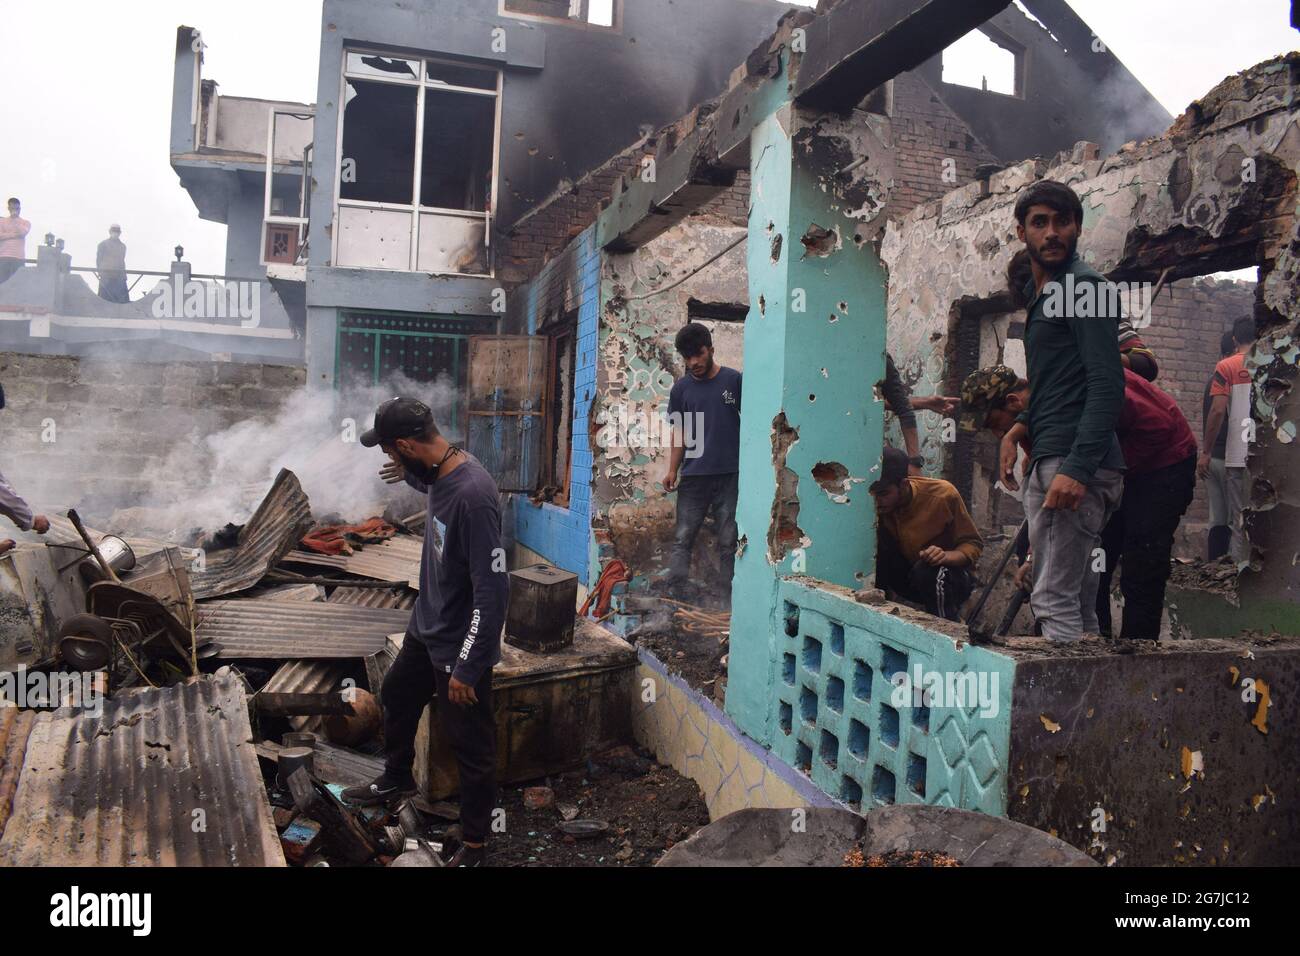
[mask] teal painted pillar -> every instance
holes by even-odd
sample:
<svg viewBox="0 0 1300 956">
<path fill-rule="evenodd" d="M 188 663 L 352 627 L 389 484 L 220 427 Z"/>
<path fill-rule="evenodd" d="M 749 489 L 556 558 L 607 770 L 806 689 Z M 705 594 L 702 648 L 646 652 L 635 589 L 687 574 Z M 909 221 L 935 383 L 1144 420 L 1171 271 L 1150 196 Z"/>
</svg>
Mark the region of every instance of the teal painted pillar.
<svg viewBox="0 0 1300 956">
<path fill-rule="evenodd" d="M 874 386 L 884 375 L 886 282 L 884 270 L 861 224 L 849 211 L 867 209 L 880 192 L 868 198 L 862 164 L 851 173 L 856 156 L 854 122 L 805 113 L 787 102 L 756 127 L 751 142 L 751 204 L 748 251 L 750 309 L 745 328 L 738 523 L 743 546 L 735 568 L 726 709 L 748 736 L 771 746 L 777 628 L 783 626 L 778 581 L 797 573 L 856 588 L 874 571 L 875 515 L 868 488 L 879 465 L 883 431 L 883 405 L 875 399 Z"/>
</svg>

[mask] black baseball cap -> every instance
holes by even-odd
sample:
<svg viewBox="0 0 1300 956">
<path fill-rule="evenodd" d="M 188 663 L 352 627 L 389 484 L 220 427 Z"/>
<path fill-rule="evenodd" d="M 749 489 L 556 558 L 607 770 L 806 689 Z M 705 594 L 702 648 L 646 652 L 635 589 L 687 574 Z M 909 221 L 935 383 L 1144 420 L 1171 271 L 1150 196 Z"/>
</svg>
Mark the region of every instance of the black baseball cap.
<svg viewBox="0 0 1300 956">
<path fill-rule="evenodd" d="M 434 426 L 434 418 L 428 406 L 414 398 L 396 397 L 382 404 L 376 411 L 373 428 L 362 434 L 360 441 L 365 448 L 385 444 L 390 444 L 398 439 L 424 437 Z"/>
<path fill-rule="evenodd" d="M 880 478 L 869 486 L 869 492 L 875 493 L 887 487 L 896 485 L 906 479 L 909 474 L 909 459 L 904 451 L 887 446 L 883 449 Z"/>
</svg>

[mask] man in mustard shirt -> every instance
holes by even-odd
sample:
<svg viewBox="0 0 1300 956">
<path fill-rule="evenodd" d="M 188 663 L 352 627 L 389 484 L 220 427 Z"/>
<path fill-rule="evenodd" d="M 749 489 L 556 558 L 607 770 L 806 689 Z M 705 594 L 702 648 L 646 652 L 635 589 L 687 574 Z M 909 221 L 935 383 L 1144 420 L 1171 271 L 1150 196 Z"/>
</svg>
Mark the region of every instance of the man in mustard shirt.
<svg viewBox="0 0 1300 956">
<path fill-rule="evenodd" d="M 903 599 L 924 605 L 927 612 L 954 621 L 959 619 L 959 610 L 973 590 L 973 569 L 982 552 L 983 543 L 958 490 L 946 480 L 909 476 L 907 454 L 900 449 L 884 448 L 880 478 L 869 488 L 875 500 L 878 519 L 877 587 L 892 591 Z"/>
</svg>

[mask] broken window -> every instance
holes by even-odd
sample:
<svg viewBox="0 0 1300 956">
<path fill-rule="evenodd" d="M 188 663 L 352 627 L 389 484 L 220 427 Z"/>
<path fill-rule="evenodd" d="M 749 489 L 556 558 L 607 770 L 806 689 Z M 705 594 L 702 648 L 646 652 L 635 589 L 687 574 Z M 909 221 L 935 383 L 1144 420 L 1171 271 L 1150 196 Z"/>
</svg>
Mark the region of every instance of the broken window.
<svg viewBox="0 0 1300 956">
<path fill-rule="evenodd" d="M 567 506 L 568 498 L 573 411 L 575 398 L 574 379 L 576 366 L 577 310 L 573 310 L 549 325 L 543 326 L 542 333 L 548 337 L 550 343 L 546 392 L 546 439 L 544 445 L 547 456 L 546 466 L 538 484 L 554 489 L 553 501 L 558 505 Z"/>
<path fill-rule="evenodd" d="M 611 28 L 615 26 L 618 0 L 502 0 L 501 12 L 510 14 L 583 23 L 593 26 Z"/>
<path fill-rule="evenodd" d="M 470 275 L 491 274 L 488 244 L 495 187 L 500 73 L 495 69 L 467 63 L 390 57 L 351 51 L 346 57 L 336 265 Z"/>
<path fill-rule="evenodd" d="M 688 301 L 688 320 L 704 325 L 712 335 L 716 362 L 720 365 L 743 371 L 743 360 L 744 325 L 748 312 L 748 306 L 735 303 L 704 302 L 693 298 Z"/>
<path fill-rule="evenodd" d="M 1009 40 L 995 38 L 980 28 L 966 34 L 942 52 L 942 82 L 1008 95 L 1022 95 L 1021 82 L 1022 51 Z"/>
<path fill-rule="evenodd" d="M 278 263 L 292 265 L 305 261 L 313 123 L 313 113 L 309 110 L 300 111 L 271 107 L 269 111 L 266 155 L 264 175 L 264 199 L 261 260 L 263 264 Z"/>
</svg>

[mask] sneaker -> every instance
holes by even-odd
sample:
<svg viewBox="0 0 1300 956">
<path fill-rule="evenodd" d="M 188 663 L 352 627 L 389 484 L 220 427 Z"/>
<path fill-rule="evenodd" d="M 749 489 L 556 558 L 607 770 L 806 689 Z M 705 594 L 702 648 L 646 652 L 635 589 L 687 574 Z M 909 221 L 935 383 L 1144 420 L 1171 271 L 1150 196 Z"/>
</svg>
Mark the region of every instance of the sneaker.
<svg viewBox="0 0 1300 956">
<path fill-rule="evenodd" d="M 445 865 L 449 867 L 481 867 L 486 865 L 486 846 L 473 847 L 462 845 Z"/>
<path fill-rule="evenodd" d="M 401 779 L 391 776 L 385 771 L 371 783 L 347 788 L 342 791 L 342 797 L 346 802 L 361 806 L 372 806 L 384 804 L 397 799 L 414 795 L 418 791 L 413 778 Z"/>
</svg>

